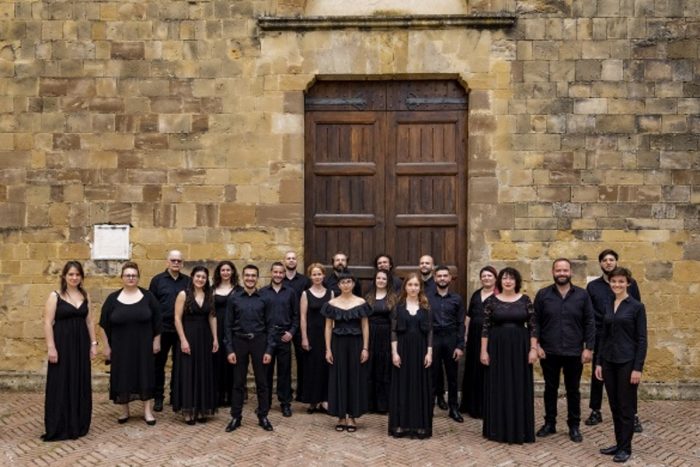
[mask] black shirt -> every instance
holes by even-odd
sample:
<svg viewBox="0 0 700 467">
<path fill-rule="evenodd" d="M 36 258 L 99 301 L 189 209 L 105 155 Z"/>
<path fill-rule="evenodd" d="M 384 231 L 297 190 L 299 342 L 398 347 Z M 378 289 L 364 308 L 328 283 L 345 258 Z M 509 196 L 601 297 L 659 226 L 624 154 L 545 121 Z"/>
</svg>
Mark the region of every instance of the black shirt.
<svg viewBox="0 0 700 467">
<path fill-rule="evenodd" d="M 613 302 L 615 297 L 609 284 L 602 276 L 590 282 L 587 286 L 587 291 L 591 299 L 593 305 L 597 332 L 600 333 L 606 308 L 609 302 Z M 641 301 L 640 292 L 636 281 L 632 280 L 628 288 L 628 294 L 638 301 Z"/>
<path fill-rule="evenodd" d="M 256 335 L 263 334 L 267 335 L 267 345 L 265 353 L 271 354 L 275 346 L 274 335 L 274 327 L 271 318 L 271 301 L 267 296 L 256 290 L 251 294 L 242 289 L 232 292 L 228 298 L 227 311 L 224 326 L 224 343 L 227 354 L 234 353 L 235 349 L 233 338 L 238 334 L 252 334 Z"/>
<path fill-rule="evenodd" d="M 260 293 L 267 296 L 270 300 L 271 304 L 271 318 L 276 340 L 286 331 L 295 336 L 299 327 L 299 300 L 294 289 L 291 287 L 283 284 L 278 292 L 270 285 L 264 287 L 260 289 Z"/>
<path fill-rule="evenodd" d="M 645 308 L 643 304 L 637 300 L 629 296 L 619 304 L 617 311 L 614 311 L 614 300 L 607 304 L 603 321 L 600 350 L 596 358 L 596 363 L 601 365 L 603 361 L 614 363 L 625 363 L 633 361 L 633 369 L 642 372 L 647 350 L 647 326 Z"/>
<path fill-rule="evenodd" d="M 151 281 L 149 286 L 149 290 L 156 298 L 160 304 L 162 317 L 162 328 L 163 332 L 176 332 L 174 325 L 174 306 L 178 293 L 186 289 L 189 285 L 191 280 L 189 276 L 179 273 L 177 278 L 173 278 L 167 269 L 165 271 L 154 276 Z"/>
<path fill-rule="evenodd" d="M 290 279 L 285 275 L 283 283 L 294 290 L 297 296 L 297 300 L 299 300 L 303 291 L 307 290 L 312 285 L 310 279 L 306 276 L 297 272 L 296 272 L 292 279 Z"/>
<path fill-rule="evenodd" d="M 425 295 L 429 295 L 430 292 L 435 290 L 436 288 L 435 282 L 434 280 L 434 276 L 431 275 L 428 279 L 423 281 L 424 291 Z"/>
<path fill-rule="evenodd" d="M 425 292 L 430 304 L 430 310 L 433 317 L 433 332 L 439 334 L 450 331 L 454 331 L 455 343 L 454 347 L 462 350 L 464 349 L 465 327 L 464 323 L 465 319 L 465 310 L 462 298 L 457 294 L 449 291 L 443 296 L 439 294 L 437 288 Z"/>
<path fill-rule="evenodd" d="M 576 356 L 580 355 L 584 347 L 593 351 L 595 340 L 595 328 L 593 307 L 590 298 L 585 290 L 572 284 L 563 298 L 559 292 L 556 285 L 552 285 L 541 289 L 537 292 L 534 302 L 535 315 L 539 340 L 539 344 L 546 353 L 565 356 Z"/>
<path fill-rule="evenodd" d="M 324 279 L 323 286 L 333 291 L 335 297 L 339 297 L 341 294 L 338 284 L 338 280 L 334 271 Z M 356 279 L 352 292 L 355 296 L 362 297 L 362 288 L 360 282 Z"/>
</svg>

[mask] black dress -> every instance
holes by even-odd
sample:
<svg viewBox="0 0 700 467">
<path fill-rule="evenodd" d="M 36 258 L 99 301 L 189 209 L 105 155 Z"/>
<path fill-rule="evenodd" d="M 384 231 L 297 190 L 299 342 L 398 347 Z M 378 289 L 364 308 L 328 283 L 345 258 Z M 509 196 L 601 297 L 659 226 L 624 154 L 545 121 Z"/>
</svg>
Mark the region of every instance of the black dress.
<svg viewBox="0 0 700 467">
<path fill-rule="evenodd" d="M 392 368 L 391 355 L 391 310 L 387 307 L 386 298 L 377 299 L 372 307 L 373 311 L 369 321 L 369 349 L 368 374 L 369 392 L 368 399 L 370 412 L 386 413 L 389 408 L 389 391 L 391 383 Z"/>
<path fill-rule="evenodd" d="M 218 407 L 231 405 L 233 386 L 233 368 L 235 367 L 228 362 L 226 349 L 223 345 L 224 339 L 224 324 L 229 296 L 237 288 L 234 288 L 228 295 L 214 295 L 215 308 L 215 312 L 217 320 L 217 333 L 220 346 L 217 352 L 213 354 L 213 363 L 214 385 L 216 392 L 216 399 Z"/>
<path fill-rule="evenodd" d="M 425 368 L 424 360 L 428 347 L 432 347 L 432 317 L 429 311 L 421 308 L 413 316 L 407 311 L 405 303 L 398 304 L 392 318 L 391 340 L 397 342 L 397 351 L 401 359 L 401 368 L 393 366 L 392 375 L 388 430 L 390 435 L 398 437 L 407 436 L 421 438 L 426 438 L 432 435 L 433 402 L 432 397 L 432 380 L 430 368 Z"/>
<path fill-rule="evenodd" d="M 360 362 L 363 343 L 361 324 L 361 319 L 371 315 L 372 310 L 366 303 L 344 310 L 326 303 L 320 312 L 323 316 L 334 321 L 331 343 L 331 349 L 335 364 L 330 365 L 328 385 L 328 413 L 340 418 L 347 416 L 357 418 L 368 411 L 367 365 Z"/>
<path fill-rule="evenodd" d="M 483 414 L 484 380 L 484 372 L 486 367 L 480 362 L 480 357 L 481 337 L 483 325 L 484 313 L 484 303 L 481 299 L 481 288 L 472 294 L 468 308 L 467 314 L 470 319 L 468 328 L 462 389 L 462 398 L 460 408 L 460 412 L 465 413 L 474 418 L 482 418 Z"/>
<path fill-rule="evenodd" d="M 331 290 L 327 289 L 323 297 L 318 298 L 308 288 L 305 292 L 307 299 L 307 334 L 310 350 L 304 352 L 303 374 L 304 382 L 298 401 L 310 404 L 317 404 L 328 400 L 328 380 L 329 366 L 325 359 L 325 339 L 324 335 L 325 325 L 325 318 L 321 313 L 321 309 L 331 298 Z"/>
<path fill-rule="evenodd" d="M 125 304 L 119 301 L 118 297 L 122 290 L 121 289 L 108 296 L 103 305 L 99 324 L 104 330 L 111 348 L 111 365 L 109 398 L 117 404 L 124 404 L 134 400 L 146 401 L 154 398 L 155 386 L 155 357 L 153 351 L 153 338 L 161 333 L 161 315 L 160 306 L 156 298 L 147 289 L 140 289 L 143 296 L 137 303 Z"/>
<path fill-rule="evenodd" d="M 485 391 L 483 421 L 483 436 L 493 441 L 521 444 L 535 442 L 534 423 L 534 397 L 532 365 L 527 362 L 530 348 L 530 338 L 535 335 L 534 313 L 532 304 L 528 295 L 524 295 L 513 303 L 502 301 L 495 296 L 489 297 L 484 303 L 484 322 L 482 336 L 488 338 L 488 349 L 490 364 L 485 371 Z"/>
<path fill-rule="evenodd" d="M 173 393 L 173 410 L 192 417 L 200 417 L 215 414 L 217 406 L 216 393 L 214 384 L 212 350 L 213 346 L 213 338 L 208 320 L 210 315 L 214 313 L 214 302 L 206 300 L 201 307 L 192 296 L 187 296 L 182 319 L 183 330 L 190 347 L 190 355 L 182 353 L 179 344 L 176 348 L 173 380 L 174 384 Z"/>
<path fill-rule="evenodd" d="M 91 382 L 90 339 L 86 323 L 86 318 L 89 312 L 87 300 L 78 308 L 62 299 L 56 291 L 57 301 L 53 328 L 54 340 L 58 358 L 57 363 L 48 363 L 45 402 L 45 434 L 41 436 L 44 441 L 54 441 L 78 438 L 87 434 L 91 423 L 92 401 Z"/>
</svg>

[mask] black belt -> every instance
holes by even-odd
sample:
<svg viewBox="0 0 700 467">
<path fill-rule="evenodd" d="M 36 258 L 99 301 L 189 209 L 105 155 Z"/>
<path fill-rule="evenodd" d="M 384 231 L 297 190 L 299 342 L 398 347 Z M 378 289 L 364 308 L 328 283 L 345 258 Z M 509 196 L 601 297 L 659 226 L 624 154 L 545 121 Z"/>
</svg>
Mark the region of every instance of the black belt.
<svg viewBox="0 0 700 467">
<path fill-rule="evenodd" d="M 240 339 L 251 340 L 255 338 L 255 337 L 260 335 L 262 334 L 248 333 L 235 333 L 235 337 L 239 338 Z"/>
<path fill-rule="evenodd" d="M 522 328 L 526 325 L 523 324 L 515 323 L 502 323 L 494 325 L 494 327 L 499 327 L 518 328 Z"/>
</svg>

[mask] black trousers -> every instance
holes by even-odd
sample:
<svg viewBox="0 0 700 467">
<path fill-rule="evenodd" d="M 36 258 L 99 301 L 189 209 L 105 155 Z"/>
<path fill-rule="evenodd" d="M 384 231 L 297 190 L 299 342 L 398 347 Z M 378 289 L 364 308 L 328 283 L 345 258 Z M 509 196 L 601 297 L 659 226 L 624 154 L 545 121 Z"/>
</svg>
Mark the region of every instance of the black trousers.
<svg viewBox="0 0 700 467">
<path fill-rule="evenodd" d="M 432 370 L 433 388 L 433 400 L 436 395 L 444 395 L 444 387 L 444 383 L 440 383 L 443 373 L 443 367 L 447 378 L 448 398 L 448 406 L 454 409 L 458 409 L 458 362 L 453 359 L 453 355 L 455 348 L 455 342 L 457 342 L 457 331 L 448 333 L 434 332 L 433 337 L 433 362 L 431 366 Z"/>
<path fill-rule="evenodd" d="M 255 381 L 258 404 L 257 413 L 258 417 L 266 417 L 269 411 L 269 397 L 266 373 L 266 365 L 262 363 L 267 344 L 267 336 L 263 334 L 259 334 L 252 339 L 247 339 L 234 336 L 233 340 L 236 351 L 237 362 L 234 366 L 234 383 L 231 410 L 231 417 L 241 417 L 248 372 L 249 360 L 252 360 L 252 364 Z"/>
<path fill-rule="evenodd" d="M 179 339 L 177 333 L 173 331 L 161 332 L 161 347 L 159 352 L 155 356 L 155 395 L 154 393 L 155 399 L 164 400 L 165 372 L 165 368 L 170 351 L 172 350 L 172 364 L 175 364 L 174 357 L 175 349 L 179 344 Z M 170 398 L 172 401 L 172 373 L 171 371 Z"/>
<path fill-rule="evenodd" d="M 634 432 L 634 418 L 637 401 L 637 393 L 638 385 L 634 385 L 630 383 L 630 379 L 633 368 L 633 361 L 621 364 L 617 364 L 603 361 L 602 366 L 604 383 L 608 398 L 613 419 L 617 448 L 631 453 L 631 445 Z"/>
<path fill-rule="evenodd" d="M 278 340 L 272 356 L 272 362 L 266 367 L 269 405 L 272 406 L 272 395 L 273 379 L 275 368 L 277 369 L 277 379 L 276 392 L 279 401 L 282 406 L 286 406 L 290 405 L 292 400 L 291 377 L 291 355 L 292 343 Z"/>
<path fill-rule="evenodd" d="M 560 375 L 563 370 L 566 393 L 567 405 L 567 423 L 569 427 L 579 427 L 581 415 L 580 400 L 580 384 L 583 367 L 580 356 L 566 356 L 551 354 L 547 354 L 545 359 L 540 360 L 545 384 L 544 396 L 545 414 L 545 422 L 552 425 L 556 425 L 558 390 L 560 382 Z"/>
<path fill-rule="evenodd" d="M 593 358 L 591 364 L 591 371 L 590 394 L 589 409 L 600 411 L 602 406 L 603 390 L 604 383 L 595 377 L 596 358 L 595 357 L 599 349 L 599 341 L 598 334 L 603 331 L 596 330 L 597 333 L 595 341 Z"/>
</svg>

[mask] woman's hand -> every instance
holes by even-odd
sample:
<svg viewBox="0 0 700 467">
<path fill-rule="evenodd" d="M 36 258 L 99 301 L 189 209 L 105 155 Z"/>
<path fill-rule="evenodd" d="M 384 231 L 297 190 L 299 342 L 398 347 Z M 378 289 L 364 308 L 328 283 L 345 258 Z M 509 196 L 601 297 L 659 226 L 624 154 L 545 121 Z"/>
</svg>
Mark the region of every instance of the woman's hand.
<svg viewBox="0 0 700 467">
<path fill-rule="evenodd" d="M 191 355 L 191 352 L 190 346 L 187 340 L 182 340 L 181 343 L 181 351 L 185 354 Z"/>
<path fill-rule="evenodd" d="M 362 349 L 360 356 L 360 360 L 361 364 L 363 364 L 368 361 L 369 357 L 369 353 L 367 349 Z"/>
<path fill-rule="evenodd" d="M 431 366 L 432 362 L 432 354 L 427 352 L 424 358 L 424 366 L 425 368 L 429 368 Z"/>
<path fill-rule="evenodd" d="M 90 351 L 90 358 L 92 359 L 96 358 L 96 357 L 98 353 L 97 344 L 92 344 L 91 342 Z"/>
<path fill-rule="evenodd" d="M 398 353 L 393 353 L 392 356 L 392 364 L 398 368 L 402 367 L 401 366 L 401 359 Z"/>
<path fill-rule="evenodd" d="M 309 344 L 308 338 L 304 337 L 303 337 L 301 342 L 301 346 L 303 350 L 307 351 L 311 350 L 311 346 Z"/>
<path fill-rule="evenodd" d="M 642 373 L 643 372 L 634 370 L 631 374 L 630 380 L 630 384 L 637 385 L 639 384 L 641 380 Z"/>
<path fill-rule="evenodd" d="M 54 346 L 54 348 L 49 348 L 47 352 L 48 356 L 48 359 L 49 363 L 53 363 L 54 364 L 58 362 L 58 355 L 57 351 Z"/>
<path fill-rule="evenodd" d="M 600 365 L 596 365 L 594 373 L 597 380 L 598 379 L 599 381 L 603 381 L 602 366 Z"/>
<path fill-rule="evenodd" d="M 104 352 L 102 352 L 105 359 L 106 360 L 111 360 L 111 348 L 109 344 L 105 344 L 103 351 Z"/>
<path fill-rule="evenodd" d="M 219 349 L 219 346 L 218 339 L 215 338 L 213 341 L 212 353 L 216 353 Z"/>
<path fill-rule="evenodd" d="M 490 359 L 489 355 L 487 351 L 481 351 L 480 356 L 480 361 L 483 365 L 488 366 L 490 365 Z"/>
<path fill-rule="evenodd" d="M 335 364 L 334 363 L 333 355 L 331 350 L 326 350 L 325 357 L 326 361 L 331 365 Z"/>
<path fill-rule="evenodd" d="M 155 340 L 154 338 L 153 345 L 153 354 L 155 354 L 159 353 L 161 349 L 160 344 L 160 340 Z"/>
<path fill-rule="evenodd" d="M 528 362 L 529 364 L 533 364 L 538 361 L 539 356 L 538 351 L 535 349 L 530 349 L 529 353 L 528 354 Z"/>
</svg>

